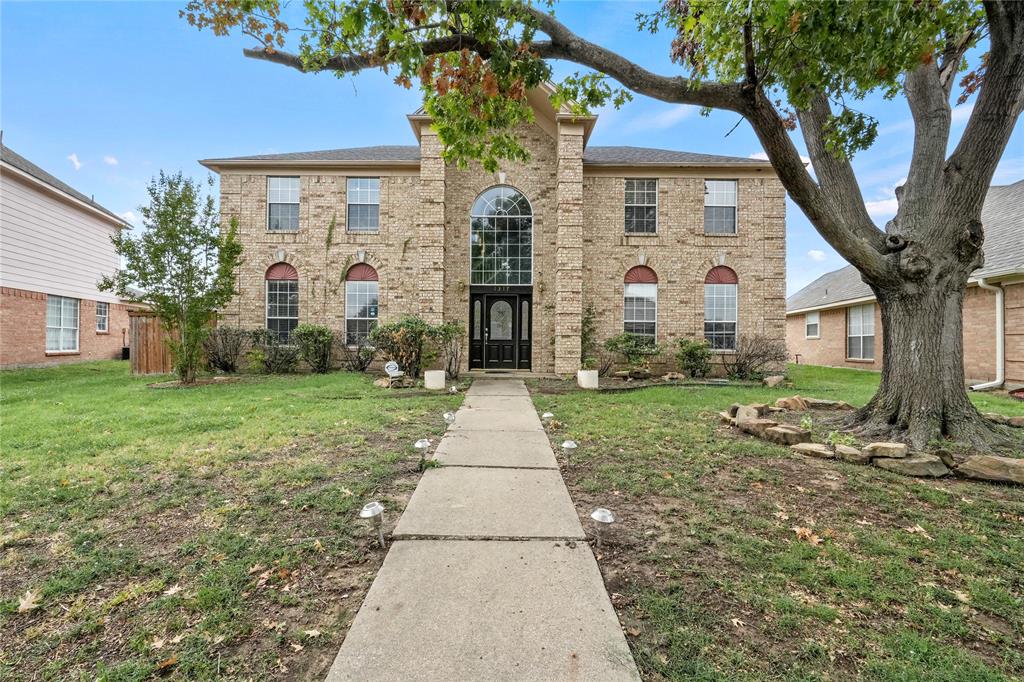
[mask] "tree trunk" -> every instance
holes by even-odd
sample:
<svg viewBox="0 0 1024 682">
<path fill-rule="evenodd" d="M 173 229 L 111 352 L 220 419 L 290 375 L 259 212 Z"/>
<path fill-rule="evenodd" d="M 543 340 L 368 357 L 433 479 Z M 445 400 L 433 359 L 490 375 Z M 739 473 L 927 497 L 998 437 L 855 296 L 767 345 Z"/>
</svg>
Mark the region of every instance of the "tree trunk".
<svg viewBox="0 0 1024 682">
<path fill-rule="evenodd" d="M 968 398 L 963 369 L 962 306 L 966 283 L 966 276 L 946 276 L 942 285 L 927 285 L 904 282 L 891 289 L 874 287 L 881 314 L 883 341 L 881 386 L 869 403 L 856 414 L 857 432 L 868 437 L 892 437 L 899 440 L 909 440 L 913 448 L 924 448 L 946 437 L 980 446 L 997 436 L 989 422 L 980 415 Z"/>
</svg>

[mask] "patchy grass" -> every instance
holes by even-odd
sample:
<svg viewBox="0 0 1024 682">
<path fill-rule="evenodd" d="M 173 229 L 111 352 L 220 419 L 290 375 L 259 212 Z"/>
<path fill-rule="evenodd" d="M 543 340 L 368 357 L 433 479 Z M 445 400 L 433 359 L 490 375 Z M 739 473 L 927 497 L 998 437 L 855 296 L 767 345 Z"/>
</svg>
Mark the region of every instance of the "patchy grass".
<svg viewBox="0 0 1024 682">
<path fill-rule="evenodd" d="M 323 677 L 383 557 L 354 513 L 367 499 L 382 498 L 393 523 L 418 479 L 412 440 L 444 431 L 440 413 L 457 406 L 460 397 L 375 389 L 369 376 L 346 373 L 254 378 L 187 389 L 147 389 L 150 379 L 130 377 L 125 363 L 104 362 L 1 373 L 0 481 L 0 679 L 146 679 L 158 672 L 182 679 L 309 679 Z M 29 590 L 38 595 L 38 608 L 19 614 L 19 601 Z"/>
<path fill-rule="evenodd" d="M 535 393 L 537 409 L 552 411 L 564 425 L 551 435 L 553 442 L 575 437 L 581 446 L 563 472 L 584 523 L 595 506 L 608 506 L 619 519 L 611 538 L 598 553 L 603 575 L 645 680 L 738 679 L 1002 680 L 1024 678 L 1024 489 L 960 481 L 909 479 L 874 468 L 799 457 L 785 448 L 731 433 L 719 425 L 716 413 L 733 402 L 765 402 L 796 393 L 863 404 L 874 392 L 877 374 L 812 367 L 792 367 L 793 386 L 782 389 L 664 387 L 625 393 L 568 392 L 562 395 Z M 1023 414 L 1022 403 L 991 395 L 973 395 L 981 410 Z M 800 540 L 794 528 L 809 528 L 810 537 Z"/>
</svg>

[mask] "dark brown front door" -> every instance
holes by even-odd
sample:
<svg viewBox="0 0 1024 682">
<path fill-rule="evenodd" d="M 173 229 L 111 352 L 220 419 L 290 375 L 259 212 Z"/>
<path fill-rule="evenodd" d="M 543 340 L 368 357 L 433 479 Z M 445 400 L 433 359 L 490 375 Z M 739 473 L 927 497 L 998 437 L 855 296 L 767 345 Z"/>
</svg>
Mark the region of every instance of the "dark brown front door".
<svg viewBox="0 0 1024 682">
<path fill-rule="evenodd" d="M 532 297 L 530 293 L 489 293 L 481 292 L 471 294 L 470 309 L 470 367 L 486 369 L 529 369 L 531 365 L 532 346 L 531 341 Z"/>
</svg>

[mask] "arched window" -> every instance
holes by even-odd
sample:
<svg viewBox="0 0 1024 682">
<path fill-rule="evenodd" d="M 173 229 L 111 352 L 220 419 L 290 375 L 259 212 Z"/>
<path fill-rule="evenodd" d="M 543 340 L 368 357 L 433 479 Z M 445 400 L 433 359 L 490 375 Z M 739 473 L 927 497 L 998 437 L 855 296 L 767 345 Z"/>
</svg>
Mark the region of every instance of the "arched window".
<svg viewBox="0 0 1024 682">
<path fill-rule="evenodd" d="M 280 262 L 269 267 L 265 274 L 266 284 L 266 328 L 275 334 L 282 343 L 288 343 L 291 333 L 298 324 L 299 310 L 298 285 L 298 273 L 291 264 Z"/>
<path fill-rule="evenodd" d="M 377 323 L 379 299 L 379 287 L 378 274 L 374 268 L 364 263 L 356 263 L 346 272 L 345 293 L 346 344 L 355 346 L 368 343 L 370 333 Z"/>
<path fill-rule="evenodd" d="M 509 186 L 494 186 L 482 193 L 473 204 L 471 211 L 471 284 L 494 285 L 532 285 L 532 209 L 529 202 L 523 194 Z"/>
<path fill-rule="evenodd" d="M 649 267 L 638 265 L 630 269 L 626 274 L 624 280 L 624 304 L 623 327 L 625 332 L 648 337 L 653 341 L 656 337 L 657 315 L 657 284 L 658 280 L 655 272 Z"/>
<path fill-rule="evenodd" d="M 735 350 L 737 335 L 737 296 L 738 278 L 733 270 L 725 266 L 718 266 L 711 269 L 705 277 L 705 293 L 704 332 L 705 338 L 714 349 Z"/>
</svg>

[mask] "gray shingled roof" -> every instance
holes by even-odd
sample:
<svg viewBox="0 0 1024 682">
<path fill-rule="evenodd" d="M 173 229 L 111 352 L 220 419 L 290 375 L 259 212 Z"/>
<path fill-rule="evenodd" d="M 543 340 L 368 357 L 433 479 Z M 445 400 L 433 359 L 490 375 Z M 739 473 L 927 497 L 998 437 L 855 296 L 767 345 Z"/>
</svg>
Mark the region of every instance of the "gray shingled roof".
<svg viewBox="0 0 1024 682">
<path fill-rule="evenodd" d="M 123 225 L 128 224 L 125 220 L 108 209 L 99 204 L 93 199 L 76 190 L 28 160 L 5 145 L 0 145 L 0 157 L 2 161 L 46 184 L 102 212 Z"/>
<path fill-rule="evenodd" d="M 992 186 L 987 194 L 981 217 L 985 232 L 985 265 L 973 272 L 972 277 L 985 277 L 1015 273 L 1024 273 L 1024 179 L 1010 185 Z M 794 294 L 787 301 L 787 312 L 831 305 L 845 301 L 873 296 L 873 292 L 861 279 L 860 274 L 851 264 L 838 270 L 827 273 Z"/>
<path fill-rule="evenodd" d="M 719 165 L 764 166 L 768 163 L 762 160 L 641 147 L 621 146 L 590 146 L 584 151 L 584 163 L 602 165 Z M 287 153 L 208 159 L 203 162 L 214 165 L 226 162 L 269 161 L 352 162 L 418 162 L 420 158 L 420 147 L 413 145 L 383 145 L 376 146 Z"/>
</svg>

